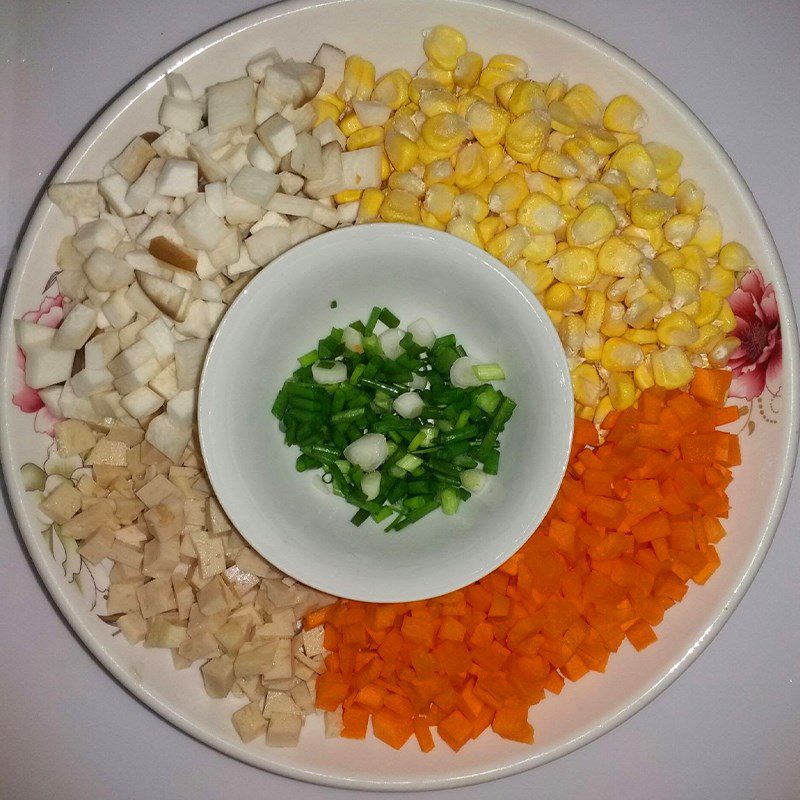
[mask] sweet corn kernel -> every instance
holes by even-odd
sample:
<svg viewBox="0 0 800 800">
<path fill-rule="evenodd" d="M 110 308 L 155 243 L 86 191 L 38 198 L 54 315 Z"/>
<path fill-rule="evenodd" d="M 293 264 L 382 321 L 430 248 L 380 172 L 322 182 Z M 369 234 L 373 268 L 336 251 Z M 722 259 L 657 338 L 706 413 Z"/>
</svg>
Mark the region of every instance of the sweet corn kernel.
<svg viewBox="0 0 800 800">
<path fill-rule="evenodd" d="M 720 266 L 715 266 L 710 271 L 710 275 L 705 285 L 705 288 L 723 298 L 730 296 L 736 290 L 736 274 Z"/>
<path fill-rule="evenodd" d="M 382 190 L 375 188 L 370 188 L 363 191 L 359 205 L 357 220 L 358 223 L 370 222 L 377 219 L 384 197 Z"/>
<path fill-rule="evenodd" d="M 561 149 L 562 154 L 566 155 L 573 159 L 578 166 L 580 175 L 585 179 L 595 181 L 598 177 L 606 157 L 600 155 L 582 138 L 575 137 L 567 140 L 562 146 Z"/>
<path fill-rule="evenodd" d="M 548 107 L 544 92 L 539 84 L 533 81 L 525 80 L 517 83 L 508 101 L 508 110 L 515 116 L 520 116 L 525 113 L 536 110 L 544 110 Z"/>
<path fill-rule="evenodd" d="M 479 86 L 491 91 L 493 100 L 495 91 L 498 86 L 515 78 L 515 74 L 511 71 L 499 68 L 489 67 L 488 65 L 482 71 L 478 82 Z"/>
<path fill-rule="evenodd" d="M 456 216 L 449 221 L 446 228 L 447 232 L 460 238 L 478 247 L 483 248 L 483 240 L 480 235 L 478 229 L 478 224 L 473 220 L 464 217 Z"/>
<path fill-rule="evenodd" d="M 658 190 L 669 196 L 674 197 L 682 179 L 679 172 L 676 172 L 672 175 L 658 181 Z"/>
<path fill-rule="evenodd" d="M 628 327 L 625 317 L 626 308 L 622 302 L 607 302 L 605 306 L 603 321 L 600 328 L 600 332 L 605 336 L 610 337 L 621 337 L 627 331 Z"/>
<path fill-rule="evenodd" d="M 445 231 L 446 227 L 445 223 L 439 221 L 436 217 L 423 207 L 420 211 L 420 223 L 425 226 L 440 231 Z"/>
<path fill-rule="evenodd" d="M 623 337 L 635 343 L 643 346 L 657 344 L 658 342 L 658 337 L 656 331 L 652 329 L 640 328 L 631 328 L 624 333 Z"/>
<path fill-rule="evenodd" d="M 423 180 L 413 173 L 408 171 L 393 171 L 388 179 L 388 185 L 390 189 L 401 189 L 408 192 L 416 197 L 420 199 L 425 196 L 427 188 Z"/>
<path fill-rule="evenodd" d="M 486 179 L 471 190 L 473 192 L 482 198 L 488 203 L 488 198 L 494 186 L 494 182 L 488 176 Z"/>
<path fill-rule="evenodd" d="M 556 279 L 564 283 L 579 286 L 587 286 L 595 277 L 597 266 L 597 261 L 595 252 L 585 247 L 571 247 L 555 254 L 550 260 L 549 264 Z"/>
<path fill-rule="evenodd" d="M 578 132 L 578 137 L 585 142 L 600 156 L 608 156 L 614 153 L 620 146 L 616 136 L 600 127 L 594 126 L 582 126 Z"/>
<path fill-rule="evenodd" d="M 699 292 L 699 310 L 694 316 L 694 320 L 697 325 L 701 327 L 714 321 L 723 309 L 723 298 L 713 292 L 704 289 Z"/>
<path fill-rule="evenodd" d="M 420 95 L 419 106 L 420 110 L 428 117 L 434 116 L 441 113 L 456 113 L 458 106 L 458 101 L 455 95 L 451 92 L 442 88 L 432 90 L 423 90 Z"/>
<path fill-rule="evenodd" d="M 526 173 L 525 178 L 531 193 L 539 193 L 544 194 L 558 204 L 562 203 L 562 190 L 559 181 L 538 171 Z"/>
<path fill-rule="evenodd" d="M 623 410 L 632 406 L 636 398 L 636 390 L 633 378 L 630 374 L 623 372 L 610 372 L 606 380 L 608 388 L 608 396 L 614 409 L 619 410 Z"/>
<path fill-rule="evenodd" d="M 516 225 L 499 233 L 487 241 L 486 250 L 493 256 L 509 266 L 516 262 L 521 256 L 523 251 L 530 241 L 530 235 L 523 225 Z"/>
<path fill-rule="evenodd" d="M 397 69 L 387 73 L 379 79 L 372 90 L 372 99 L 383 103 L 395 111 L 408 102 L 409 92 L 409 85 L 411 81 L 411 75 L 405 70 Z"/>
<path fill-rule="evenodd" d="M 466 121 L 472 134 L 482 146 L 489 147 L 499 144 L 505 136 L 510 120 L 508 112 L 496 105 L 478 100 L 468 108 L 466 115 Z"/>
<path fill-rule="evenodd" d="M 602 366 L 611 372 L 632 372 L 644 359 L 644 354 L 641 347 L 637 344 L 618 337 L 611 337 L 605 342 L 601 359 Z"/>
<path fill-rule="evenodd" d="M 586 186 L 586 182 L 582 179 L 578 177 L 563 177 L 558 180 L 562 191 L 562 198 L 561 202 L 562 206 L 567 206 L 576 212 L 571 218 L 576 218 L 580 212 L 574 207 L 575 199 Z M 565 214 L 569 215 L 571 213 L 565 209 Z M 567 216 L 568 220 L 571 217 Z"/>
<path fill-rule="evenodd" d="M 391 189 L 386 195 L 380 208 L 380 218 L 386 222 L 396 222 L 412 224 L 420 223 L 420 206 L 418 198 L 405 190 L 397 189 Z"/>
<path fill-rule="evenodd" d="M 517 273 L 534 294 L 541 295 L 554 281 L 554 277 L 552 271 L 546 263 L 539 263 L 530 261 L 526 261 L 524 265 Z"/>
<path fill-rule="evenodd" d="M 427 77 L 415 76 L 409 83 L 407 87 L 408 101 L 418 105 L 423 91 L 433 91 L 442 88 L 442 85 L 437 81 Z"/>
<path fill-rule="evenodd" d="M 717 327 L 725 333 L 731 333 L 737 328 L 737 321 L 735 316 L 727 299 L 723 300 L 722 308 L 717 318 L 712 324 L 713 326 Z"/>
<path fill-rule="evenodd" d="M 429 60 L 420 66 L 416 73 L 416 77 L 428 79 L 433 81 L 440 86 L 448 88 L 454 87 L 453 71 L 449 70 L 444 70 Z"/>
<path fill-rule="evenodd" d="M 426 166 L 435 161 L 445 158 L 449 159 L 454 158 L 457 153 L 458 148 L 448 151 L 442 152 L 430 147 L 421 135 L 416 143 L 418 151 L 417 159 L 422 165 Z"/>
<path fill-rule="evenodd" d="M 319 94 L 315 99 L 328 103 L 337 108 L 339 114 L 343 114 L 348 104 L 336 94 Z"/>
<path fill-rule="evenodd" d="M 351 151 L 375 146 L 384 142 L 384 129 L 380 126 L 372 126 L 361 128 L 348 136 L 346 144 L 346 150 Z"/>
<path fill-rule="evenodd" d="M 439 159 L 429 163 L 425 166 L 423 178 L 426 184 L 430 185 L 439 184 L 445 184 L 452 185 L 455 180 L 455 175 L 453 166 L 449 159 Z"/>
<path fill-rule="evenodd" d="M 365 100 L 369 99 L 373 91 L 375 83 L 375 69 L 372 63 L 356 55 L 351 55 L 346 60 L 343 81 L 337 92 L 338 96 L 347 103 L 353 100 Z"/>
<path fill-rule="evenodd" d="M 585 324 L 582 317 L 575 315 L 565 316 L 559 327 L 559 336 L 568 358 L 577 356 L 582 347 L 585 336 Z"/>
<path fill-rule="evenodd" d="M 535 234 L 554 234 L 563 223 L 564 219 L 561 207 L 549 196 L 540 192 L 533 192 L 521 204 L 518 210 L 517 217 L 518 222 L 526 226 Z"/>
<path fill-rule="evenodd" d="M 583 317 L 585 322 L 586 331 L 590 333 L 597 333 L 600 329 L 604 318 L 606 302 L 606 297 L 602 291 L 595 289 L 590 289 L 587 294 Z"/>
<path fill-rule="evenodd" d="M 707 257 L 702 248 L 695 244 L 692 244 L 681 247 L 680 252 L 684 259 L 684 267 L 697 274 L 701 284 L 705 284 L 710 276 L 710 270 Z"/>
<path fill-rule="evenodd" d="M 633 98 L 627 94 L 623 94 L 612 99 L 607 106 L 603 115 L 603 124 L 608 130 L 625 133 L 634 133 L 640 130 L 647 122 L 647 116 L 642 106 Z"/>
<path fill-rule="evenodd" d="M 548 287 L 544 294 L 543 303 L 545 309 L 564 312 L 573 312 L 578 310 L 581 305 L 580 297 L 574 287 L 569 285 L 557 282 Z"/>
<path fill-rule="evenodd" d="M 315 126 L 323 121 L 329 119 L 338 124 L 340 113 L 338 106 L 327 100 L 316 98 L 312 102 L 312 107 L 315 113 Z"/>
<path fill-rule="evenodd" d="M 614 169 L 609 169 L 601 177 L 600 182 L 612 191 L 620 205 L 626 205 L 630 200 L 632 196 L 632 187 L 627 175 L 622 171 Z"/>
<path fill-rule="evenodd" d="M 551 120 L 551 126 L 554 130 L 563 134 L 570 135 L 575 133 L 579 125 L 579 121 L 573 109 L 566 103 L 560 100 L 555 100 L 549 104 L 548 109 Z"/>
<path fill-rule="evenodd" d="M 722 243 L 722 229 L 721 222 L 717 213 L 713 208 L 706 207 L 700 214 L 698 218 L 698 228 L 690 244 L 696 244 L 700 246 L 709 257 L 714 257 L 719 253 Z"/>
<path fill-rule="evenodd" d="M 528 64 L 522 59 L 516 56 L 508 54 L 497 54 L 491 58 L 487 64 L 487 68 L 504 70 L 513 73 L 514 77 L 519 79 L 523 79 L 527 76 L 528 70 Z"/>
<path fill-rule="evenodd" d="M 457 60 L 454 69 L 454 81 L 455 85 L 461 88 L 468 89 L 472 87 L 478 82 L 483 66 L 483 60 L 482 56 L 475 52 L 470 51 L 461 55 Z"/>
<path fill-rule="evenodd" d="M 720 250 L 718 259 L 720 266 L 727 270 L 738 272 L 744 271 L 755 266 L 755 262 L 747 249 L 743 245 L 735 241 L 726 243 Z"/>
<path fill-rule="evenodd" d="M 610 399 L 607 395 L 602 397 L 594 410 L 591 420 L 596 426 L 602 426 L 605 419 L 613 410 L 613 407 Z"/>
<path fill-rule="evenodd" d="M 464 192 L 454 199 L 454 215 L 465 217 L 478 223 L 484 220 L 488 216 L 489 210 L 487 202 L 482 198 L 476 194 L 471 192 Z"/>
<path fill-rule="evenodd" d="M 502 145 L 496 144 L 484 148 L 486 155 L 489 168 L 491 172 L 490 177 L 496 182 L 509 173 L 516 163 L 510 157 L 506 155 Z"/>
<path fill-rule="evenodd" d="M 630 211 L 632 222 L 637 226 L 648 230 L 661 227 L 675 213 L 676 205 L 674 198 L 669 197 L 658 192 L 635 192 L 632 198 Z"/>
<path fill-rule="evenodd" d="M 460 149 L 457 156 L 454 171 L 456 185 L 462 189 L 472 189 L 478 186 L 488 177 L 489 169 L 485 151 L 479 143 L 473 142 Z"/>
<path fill-rule="evenodd" d="M 347 114 L 339 121 L 338 126 L 342 133 L 347 137 L 348 137 L 359 130 L 363 127 L 354 112 L 351 112 Z"/>
<path fill-rule="evenodd" d="M 509 155 L 520 163 L 530 164 L 540 157 L 544 149 L 546 138 L 549 131 L 549 123 L 541 114 L 535 111 L 531 111 L 519 116 L 510 123 L 505 132 L 505 146 Z M 577 174 L 577 170 L 572 174 Z"/>
<path fill-rule="evenodd" d="M 657 227 L 648 229 L 633 225 L 629 225 L 621 231 L 621 235 L 626 238 L 638 248 L 642 253 L 651 258 L 660 250 L 664 243 L 663 228 Z"/>
<path fill-rule="evenodd" d="M 655 384 L 650 364 L 649 357 L 633 370 L 633 377 L 636 388 L 640 391 L 643 391 L 655 385 Z"/>
<path fill-rule="evenodd" d="M 587 332 L 584 342 L 583 351 L 584 358 L 588 361 L 595 363 L 599 363 L 601 359 L 603 349 L 606 339 L 604 335 L 598 332 Z"/>
<path fill-rule="evenodd" d="M 495 89 L 495 94 L 496 102 L 505 109 L 508 110 L 511 97 L 516 87 L 519 85 L 520 81 L 516 79 L 513 79 L 499 85 Z"/>
<path fill-rule="evenodd" d="M 672 275 L 675 282 L 675 290 L 671 302 L 672 307 L 677 310 L 682 309 L 699 300 L 699 291 L 700 279 L 696 273 L 684 267 L 680 267 L 672 270 Z"/>
<path fill-rule="evenodd" d="M 580 124 L 591 125 L 598 125 L 602 122 L 603 110 L 602 103 L 594 90 L 586 84 L 579 83 L 567 91 L 563 98 L 563 102 L 571 109 Z"/>
<path fill-rule="evenodd" d="M 670 177 L 676 173 L 680 167 L 683 159 L 682 154 L 675 149 L 659 142 L 652 142 L 644 145 L 652 160 L 655 167 L 657 176 L 659 180 L 664 180 Z"/>
<path fill-rule="evenodd" d="M 694 375 L 694 368 L 683 350 L 675 346 L 670 346 L 663 350 L 659 350 L 651 354 L 650 358 L 655 384 L 667 389 L 677 389 L 683 387 L 691 381 Z"/>
<path fill-rule="evenodd" d="M 704 191 L 692 180 L 684 180 L 678 187 L 675 193 L 678 211 L 683 213 L 699 215 L 702 211 L 704 206 Z"/>
<path fill-rule="evenodd" d="M 546 102 L 549 103 L 555 100 L 562 100 L 568 88 L 568 83 L 566 77 L 561 73 L 559 73 L 551 79 L 551 80 L 544 89 L 545 93 Z"/>
<path fill-rule="evenodd" d="M 476 85 L 469 90 L 468 94 L 476 99 L 491 105 L 495 105 L 495 96 L 493 90 L 480 85 Z"/>
<path fill-rule="evenodd" d="M 576 177 L 579 171 L 578 165 L 572 157 L 561 153 L 556 153 L 550 150 L 544 150 L 539 157 L 538 170 L 550 176 L 559 178 Z"/>
<path fill-rule="evenodd" d="M 719 327 L 709 324 L 701 327 L 696 341 L 686 347 L 689 352 L 695 354 L 706 353 L 724 339 L 724 333 Z"/>
<path fill-rule="evenodd" d="M 334 200 L 338 206 L 340 205 L 360 200 L 362 196 L 363 190 L 344 190 L 346 191 L 339 192 L 333 195 Z"/>
<path fill-rule="evenodd" d="M 557 253 L 557 243 L 554 235 L 550 234 L 534 234 L 523 252 L 524 257 L 535 262 L 547 262 Z"/>
<path fill-rule="evenodd" d="M 642 263 L 640 269 L 641 279 L 649 291 L 656 295 L 662 301 L 667 301 L 671 299 L 675 290 L 675 282 L 670 269 L 661 259 L 650 260 L 646 258 Z"/>
<path fill-rule="evenodd" d="M 502 232 L 505 227 L 501 219 L 497 217 L 487 217 L 478 223 L 478 229 L 483 240 L 487 242 L 495 236 Z"/>
<path fill-rule="evenodd" d="M 650 325 L 661 308 L 662 302 L 655 294 L 648 292 L 643 295 L 633 300 L 629 305 L 624 318 L 627 324 L 633 328 L 639 329 Z"/>
<path fill-rule="evenodd" d="M 640 189 L 655 189 L 657 182 L 657 175 L 655 166 L 650 155 L 640 143 L 630 143 L 623 146 L 612 155 L 609 162 L 609 167 L 618 170 L 626 175 L 632 187 Z"/>
<path fill-rule="evenodd" d="M 571 372 L 571 379 L 574 397 L 576 401 L 582 405 L 593 408 L 600 402 L 602 382 L 595 366 L 588 363 L 582 363 L 573 368 Z"/>
<path fill-rule="evenodd" d="M 630 133 L 614 132 L 613 134 L 617 141 L 619 148 L 627 144 L 642 144 L 642 139 L 640 132 Z"/>
<path fill-rule="evenodd" d="M 460 146 L 467 137 L 468 131 L 466 123 L 457 115 L 453 113 L 442 113 L 426 119 L 421 128 L 421 137 L 430 148 L 439 152 L 449 151 Z"/>
<path fill-rule="evenodd" d="M 637 277 L 643 260 L 642 253 L 628 241 L 621 237 L 613 236 L 603 243 L 598 253 L 598 269 L 600 273 L 620 277 Z"/>
<path fill-rule="evenodd" d="M 451 27 L 443 25 L 436 25 L 423 38 L 423 49 L 428 59 L 443 70 L 454 70 L 460 57 L 467 53 L 467 43 L 463 34 Z"/>
<path fill-rule="evenodd" d="M 664 231 L 665 239 L 673 246 L 679 248 L 683 247 L 689 243 L 696 233 L 698 226 L 698 219 L 695 214 L 676 214 L 664 223 Z"/>
<path fill-rule="evenodd" d="M 628 306 L 636 300 L 644 295 L 648 294 L 647 286 L 641 278 L 637 278 L 631 282 L 626 292 L 623 302 Z"/>
<path fill-rule="evenodd" d="M 585 185 L 575 197 L 574 202 L 577 208 L 582 211 L 594 204 L 599 203 L 605 205 L 613 212 L 617 204 L 616 199 L 613 193 L 609 188 L 598 182 L 593 182 Z"/>
<path fill-rule="evenodd" d="M 658 255 L 658 260 L 667 266 L 668 269 L 672 270 L 685 265 L 685 259 L 679 250 L 672 248 L 661 250 Z"/>
<path fill-rule="evenodd" d="M 524 178 L 517 173 L 513 172 L 500 179 L 495 185 L 489 197 L 489 207 L 492 212 L 499 213 L 517 210 L 529 194 L 527 184 Z"/>
<path fill-rule="evenodd" d="M 443 184 L 434 184 L 427 189 L 423 202 L 423 208 L 434 216 L 440 223 L 448 223 L 453 216 L 453 208 L 455 199 L 458 197 L 458 190 L 451 186 Z"/>
<path fill-rule="evenodd" d="M 604 241 L 613 234 L 616 227 L 616 220 L 613 214 L 607 206 L 602 204 L 594 204 L 581 211 L 577 218 L 567 228 L 567 240 L 570 245 L 581 247 L 591 247 Z"/>
<path fill-rule="evenodd" d="M 709 364 L 715 368 L 721 368 L 726 366 L 731 356 L 738 350 L 741 345 L 741 341 L 735 337 L 727 337 L 712 348 L 708 353 Z"/>
</svg>

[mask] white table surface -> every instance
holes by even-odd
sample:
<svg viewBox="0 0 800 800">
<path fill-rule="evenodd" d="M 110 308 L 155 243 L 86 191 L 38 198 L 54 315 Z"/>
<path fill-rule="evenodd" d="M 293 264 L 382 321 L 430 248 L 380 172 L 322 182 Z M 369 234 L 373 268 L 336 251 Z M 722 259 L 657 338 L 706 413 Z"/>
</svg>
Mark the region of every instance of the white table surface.
<svg viewBox="0 0 800 800">
<path fill-rule="evenodd" d="M 771 551 L 745 599 L 720 635 L 683 677 L 638 715 L 600 740 L 559 761 L 491 785 L 441 792 L 449 800 L 471 800 L 495 795 L 504 798 L 704 798 L 708 800 L 793 800 L 800 796 L 800 643 L 798 569 L 800 562 L 800 484 L 796 483 Z M 168 798 L 269 797 L 272 793 L 298 800 L 346 796 L 351 793 L 292 782 L 239 763 L 198 743 L 166 723 L 126 692 L 95 662 L 59 616 L 36 577 L 4 508 L 0 508 L 0 796 L 3 800 Z M 796 0 L 658 0 L 539 0 L 538 6 L 592 31 L 640 61 L 689 104 L 729 152 L 752 189 L 777 241 L 795 298 L 800 297 L 800 157 L 800 2 Z M 178 45 L 230 17 L 261 5 L 257 0 L 0 0 L 0 266 L 12 260 L 15 239 L 49 172 L 84 125 L 128 81 Z"/>
</svg>

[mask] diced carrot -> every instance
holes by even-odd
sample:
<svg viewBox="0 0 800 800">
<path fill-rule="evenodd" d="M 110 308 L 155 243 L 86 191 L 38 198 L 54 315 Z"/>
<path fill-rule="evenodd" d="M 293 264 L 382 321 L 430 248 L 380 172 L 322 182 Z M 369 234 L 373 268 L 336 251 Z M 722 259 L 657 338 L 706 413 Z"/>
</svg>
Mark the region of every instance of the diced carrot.
<svg viewBox="0 0 800 800">
<path fill-rule="evenodd" d="M 375 736 L 395 749 L 400 749 L 414 732 L 411 717 L 406 718 L 388 708 L 383 708 L 372 716 L 372 726 Z"/>
<path fill-rule="evenodd" d="M 499 735 L 504 738 L 528 744 L 533 744 L 533 729 L 527 719 L 527 707 L 516 707 L 500 708 L 495 714 L 492 724 L 492 729 Z"/>
<path fill-rule="evenodd" d="M 732 379 L 732 374 L 729 370 L 713 369 L 697 370 L 688 390 L 694 397 L 704 403 L 720 407 L 724 405 Z"/>
<path fill-rule="evenodd" d="M 641 619 L 626 630 L 626 636 L 638 652 L 642 650 L 651 644 L 656 641 L 656 635 L 651 626 Z"/>
<path fill-rule="evenodd" d="M 440 722 L 438 726 L 438 732 L 441 737 L 454 751 L 458 751 L 471 738 L 473 728 L 472 724 L 460 711 L 455 710 Z"/>
<path fill-rule="evenodd" d="M 422 752 L 427 753 L 434 749 L 435 746 L 433 737 L 431 733 L 429 722 L 421 717 L 415 717 L 412 721 L 413 731 Z"/>
<path fill-rule="evenodd" d="M 370 715 L 369 710 L 361 706 L 354 703 L 344 709 L 342 718 L 343 726 L 341 736 L 345 738 L 361 739 L 365 738 Z"/>
</svg>

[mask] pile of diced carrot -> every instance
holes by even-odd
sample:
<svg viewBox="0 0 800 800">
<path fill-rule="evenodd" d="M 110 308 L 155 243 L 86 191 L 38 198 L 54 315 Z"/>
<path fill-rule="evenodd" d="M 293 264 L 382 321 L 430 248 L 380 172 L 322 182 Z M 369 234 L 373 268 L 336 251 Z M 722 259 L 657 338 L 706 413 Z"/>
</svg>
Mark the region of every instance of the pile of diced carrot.
<svg viewBox="0 0 800 800">
<path fill-rule="evenodd" d="M 737 437 L 716 429 L 737 419 L 737 408 L 724 406 L 732 373 L 722 370 L 698 370 L 688 392 L 648 388 L 633 408 L 607 416 L 602 445 L 594 425 L 577 418 L 571 462 L 556 500 L 544 521 L 522 549 L 497 570 L 465 588 L 430 600 L 398 604 L 373 604 L 342 600 L 306 618 L 307 628 L 325 622 L 326 672 L 317 679 L 316 706 L 329 712 L 343 708 L 343 737 L 364 738 L 371 718 L 374 735 L 398 749 L 414 734 L 423 752 L 434 748 L 431 727 L 455 751 L 490 727 L 500 736 L 525 743 L 534 741 L 527 710 L 549 692 L 560 693 L 565 678 L 574 682 L 590 671 L 604 671 L 609 657 L 627 638 L 638 651 L 655 641 L 654 629 L 666 610 L 686 594 L 688 580 L 704 584 L 720 563 L 715 545 L 726 533 L 719 519 L 727 516 L 730 468 L 740 463 Z"/>
</svg>

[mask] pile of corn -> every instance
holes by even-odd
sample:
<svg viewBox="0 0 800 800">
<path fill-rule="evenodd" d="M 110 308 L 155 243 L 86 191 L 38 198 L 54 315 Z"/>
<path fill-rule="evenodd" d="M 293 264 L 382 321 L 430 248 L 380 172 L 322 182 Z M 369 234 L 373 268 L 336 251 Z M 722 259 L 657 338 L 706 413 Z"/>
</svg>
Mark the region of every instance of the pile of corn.
<svg viewBox="0 0 800 800">
<path fill-rule="evenodd" d="M 313 100 L 318 123 L 330 118 L 345 136 L 348 151 L 383 144 L 383 187 L 336 194 L 337 203 L 358 203 L 356 222 L 386 221 L 420 224 L 456 235 L 488 251 L 514 271 L 539 298 L 559 332 L 569 359 L 578 415 L 599 424 L 611 410 L 629 408 L 642 390 L 655 385 L 671 389 L 688 385 L 696 367 L 723 367 L 740 343 L 733 335 L 736 320 L 726 299 L 736 288 L 739 275 L 753 265 L 747 249 L 736 241 L 723 245 L 720 219 L 713 208 L 705 206 L 703 189 L 678 174 L 683 155 L 666 144 L 641 141 L 646 112 L 632 96 L 620 95 L 605 105 L 588 84 L 570 86 L 561 74 L 546 83 L 528 78 L 528 64 L 514 55 L 494 55 L 488 62 L 468 48 L 464 36 L 452 27 L 436 26 L 426 34 L 423 45 L 427 58 L 415 75 L 398 68 L 376 79 L 374 65 L 357 55 L 347 58 L 344 79 L 337 93 Z M 385 124 L 362 124 L 382 117 Z"/>
</svg>

